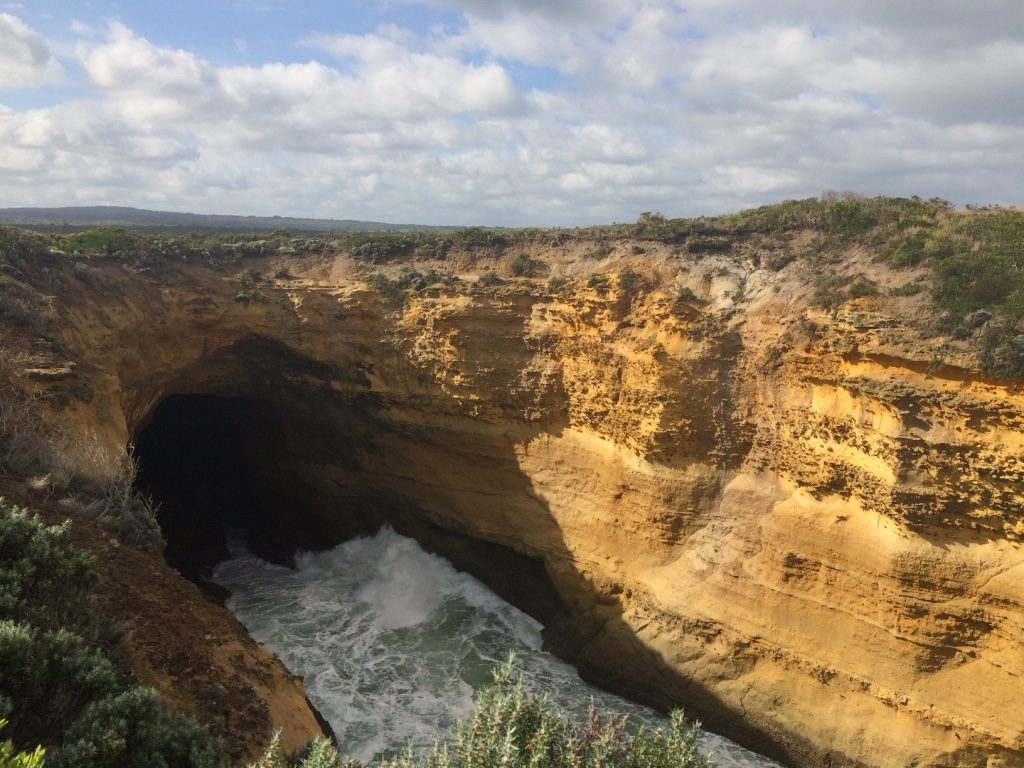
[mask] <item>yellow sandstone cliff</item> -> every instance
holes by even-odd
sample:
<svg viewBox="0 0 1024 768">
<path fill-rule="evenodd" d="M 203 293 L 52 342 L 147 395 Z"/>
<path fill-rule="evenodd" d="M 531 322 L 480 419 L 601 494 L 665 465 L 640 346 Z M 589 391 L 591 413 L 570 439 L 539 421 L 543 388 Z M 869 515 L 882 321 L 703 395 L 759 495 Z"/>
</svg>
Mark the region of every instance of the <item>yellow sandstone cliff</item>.
<svg viewBox="0 0 1024 768">
<path fill-rule="evenodd" d="M 831 312 L 811 306 L 811 281 L 800 261 L 775 271 L 762 267 L 764 253 L 799 246 L 804 233 L 778 238 L 745 237 L 723 252 L 694 256 L 662 244 L 615 243 L 597 257 L 574 245 L 533 244 L 527 256 L 566 282 L 509 277 L 509 252 L 483 249 L 450 254 L 444 261 L 371 267 L 343 251 L 310 255 L 284 251 L 223 266 L 175 263 L 147 272 L 98 263 L 99 280 L 56 280 L 57 335 L 70 367 L 41 386 L 57 397 L 60 418 L 117 446 L 131 441 L 160 402 L 173 394 L 196 393 L 248 398 L 266 404 L 273 436 L 249 455 L 264 498 L 284 517 L 340 538 L 387 519 L 472 560 L 470 541 L 517 553 L 475 564 L 482 576 L 514 592 L 515 562 L 536 563 L 556 599 L 547 614 L 550 642 L 593 678 L 659 705 L 681 704 L 711 728 L 796 766 L 1024 766 L 1024 390 L 980 377 L 968 348 L 945 347 L 922 332 L 926 296 L 850 298 Z M 364 283 L 371 271 L 395 276 L 407 267 L 443 269 L 460 279 L 388 298 Z M 906 281 L 852 246 L 839 269 L 870 276 L 884 288 Z M 491 266 L 507 279 L 497 285 L 475 282 Z M 308 717 L 290 733 L 296 743 L 311 729 Z"/>
</svg>

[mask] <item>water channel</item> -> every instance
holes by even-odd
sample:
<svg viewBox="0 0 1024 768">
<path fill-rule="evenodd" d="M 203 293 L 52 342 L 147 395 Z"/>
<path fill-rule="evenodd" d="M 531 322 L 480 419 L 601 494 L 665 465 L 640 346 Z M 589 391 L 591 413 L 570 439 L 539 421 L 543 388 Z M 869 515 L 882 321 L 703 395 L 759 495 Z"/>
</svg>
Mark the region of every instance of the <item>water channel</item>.
<svg viewBox="0 0 1024 768">
<path fill-rule="evenodd" d="M 661 713 L 596 688 L 581 680 L 573 667 L 541 650 L 541 624 L 500 598 L 472 576 L 455 570 L 447 561 L 422 549 L 415 541 L 386 528 L 373 537 L 352 540 L 326 552 L 299 555 L 295 570 L 270 564 L 245 551 L 240 543 L 231 544 L 232 558 L 216 567 L 213 580 L 233 592 L 227 603 L 255 639 L 279 655 L 291 672 L 303 676 L 309 697 L 333 727 L 343 753 L 364 761 L 403 749 L 410 740 L 420 750 L 433 746 L 435 735 L 448 733 L 455 719 L 471 710 L 474 690 L 490 682 L 492 669 L 514 650 L 529 690 L 544 694 L 561 709 L 579 718 L 585 717 L 592 702 L 599 711 L 629 715 L 630 721 L 659 726 L 667 721 Z M 700 745 L 718 768 L 762 768 L 779 765 L 714 734 L 703 733 Z"/>
</svg>

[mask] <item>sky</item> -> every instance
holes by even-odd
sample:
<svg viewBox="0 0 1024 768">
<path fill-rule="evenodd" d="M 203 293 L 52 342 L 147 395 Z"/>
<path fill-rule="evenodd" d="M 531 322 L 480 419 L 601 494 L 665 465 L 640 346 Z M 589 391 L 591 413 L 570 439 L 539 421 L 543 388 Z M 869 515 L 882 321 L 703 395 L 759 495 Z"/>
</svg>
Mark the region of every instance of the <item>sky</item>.
<svg viewBox="0 0 1024 768">
<path fill-rule="evenodd" d="M 831 190 L 945 198 L 959 205 L 1024 203 L 1024 3 L 1019 0 L 573 0 L 366 0 L 358 2 L 259 0 L 25 0 L 0 3 L 0 206 L 119 205 L 192 212 L 344 218 L 421 224 L 571 226 L 634 220 L 645 210 L 677 217 L 721 213 Z"/>
</svg>

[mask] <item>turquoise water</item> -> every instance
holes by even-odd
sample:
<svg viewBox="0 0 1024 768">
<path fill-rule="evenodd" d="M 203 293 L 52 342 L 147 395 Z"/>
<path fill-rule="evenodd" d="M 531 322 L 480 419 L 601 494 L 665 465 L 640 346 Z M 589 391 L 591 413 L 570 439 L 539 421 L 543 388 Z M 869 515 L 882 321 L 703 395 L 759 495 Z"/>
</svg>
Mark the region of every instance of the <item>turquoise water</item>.
<svg viewBox="0 0 1024 768">
<path fill-rule="evenodd" d="M 419 749 L 432 747 L 436 733 L 448 732 L 455 718 L 471 710 L 473 690 L 489 682 L 492 668 L 515 650 L 530 690 L 546 694 L 558 707 L 583 718 L 592 701 L 599 711 L 628 714 L 632 720 L 653 724 L 666 722 L 658 712 L 595 688 L 580 679 L 574 668 L 541 650 L 541 624 L 500 598 L 476 579 L 458 571 L 442 558 L 426 552 L 414 541 L 385 528 L 374 537 L 354 540 L 322 553 L 299 555 L 295 570 L 272 565 L 235 546 L 232 559 L 217 566 L 213 579 L 233 593 L 227 604 L 255 639 L 277 654 L 292 672 L 303 676 L 308 695 L 334 729 L 343 752 L 362 761 L 402 749 L 410 739 Z M 747 768 L 779 765 L 715 735 L 704 733 L 701 746 L 721 768 Z"/>
</svg>

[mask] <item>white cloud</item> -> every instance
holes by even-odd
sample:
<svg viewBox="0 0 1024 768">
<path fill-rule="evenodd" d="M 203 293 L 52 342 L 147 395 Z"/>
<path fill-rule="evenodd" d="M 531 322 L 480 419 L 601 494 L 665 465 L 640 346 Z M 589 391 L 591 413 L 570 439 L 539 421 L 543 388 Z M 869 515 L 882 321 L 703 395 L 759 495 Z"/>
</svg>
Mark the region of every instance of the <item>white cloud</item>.
<svg viewBox="0 0 1024 768">
<path fill-rule="evenodd" d="M 477 65 L 463 62 L 454 56 L 412 50 L 409 45 L 416 41 L 406 30 L 390 27 L 368 35 L 318 35 L 311 38 L 310 44 L 354 63 L 354 77 L 345 83 L 346 97 L 363 112 L 403 119 L 416 115 L 443 113 L 494 113 L 517 111 L 524 105 L 512 80 L 499 64 L 491 62 Z"/>
<path fill-rule="evenodd" d="M 80 26 L 79 62 L 90 87 L 69 101 L 38 109 L 0 108 L 0 204 L 73 202 L 143 204 L 193 210 L 314 215 L 441 223 L 568 224 L 630 219 L 643 209 L 676 215 L 723 211 L 837 187 L 873 193 L 939 195 L 972 202 L 1021 202 L 1018 180 L 1024 171 L 1024 104 L 1017 95 L 1024 75 L 1024 4 L 984 0 L 971 14 L 949 0 L 890 2 L 707 0 L 647 0 L 641 3 L 520 0 L 430 0 L 431 4 L 461 13 L 458 25 L 420 30 L 385 25 L 370 34 L 320 33 L 306 39 L 309 61 L 239 66 L 216 64 L 185 48 L 159 46 L 118 23 L 97 39 Z M 251 38 L 247 58 L 259 54 Z"/>
<path fill-rule="evenodd" d="M 500 19 L 523 14 L 557 21 L 564 24 L 591 25 L 603 23 L 623 14 L 624 9 L 624 4 L 615 0 L 560 0 L 556 3 L 549 0 L 427 0 L 423 3 L 419 0 L 404 0 L 409 2 L 429 5 L 435 7 L 455 10 L 482 18 Z"/>
<path fill-rule="evenodd" d="M 17 17 L 7 13 L 0 13 L 0 88 L 19 88 L 32 87 L 57 82 L 62 76 L 63 70 L 53 53 L 48 42 Z"/>
<path fill-rule="evenodd" d="M 209 88 L 216 80 L 215 74 L 208 64 L 190 52 L 179 49 L 161 48 L 138 36 L 120 22 L 113 22 L 110 28 L 109 41 L 93 50 L 84 58 L 83 64 L 94 85 L 109 92 L 145 93 L 165 97 L 187 99 Z"/>
<path fill-rule="evenodd" d="M 72 19 L 69 25 L 70 31 L 76 35 L 82 37 L 91 37 L 97 34 L 97 29 L 92 25 L 77 19 Z"/>
</svg>

